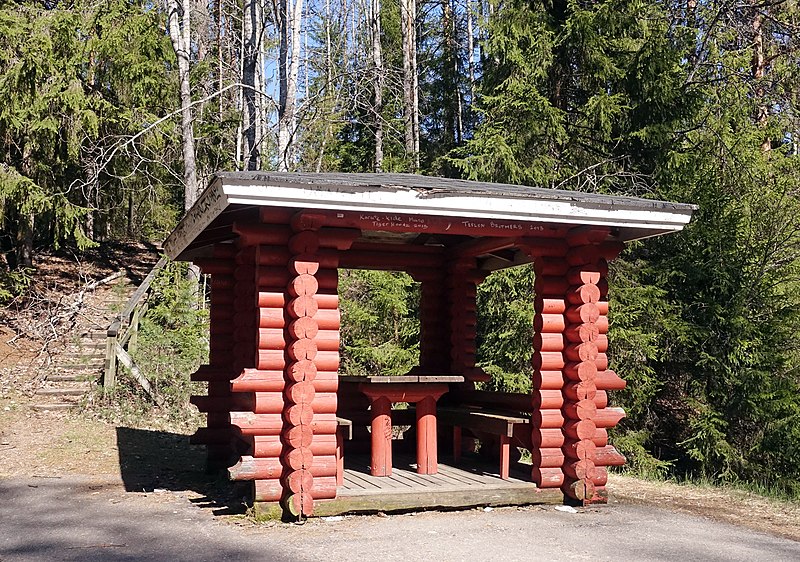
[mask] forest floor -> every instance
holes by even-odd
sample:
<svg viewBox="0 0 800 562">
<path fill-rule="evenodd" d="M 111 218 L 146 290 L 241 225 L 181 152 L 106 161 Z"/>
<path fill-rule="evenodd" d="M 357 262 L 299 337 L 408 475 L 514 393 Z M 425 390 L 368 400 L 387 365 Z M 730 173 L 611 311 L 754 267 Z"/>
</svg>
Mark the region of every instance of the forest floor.
<svg viewBox="0 0 800 562">
<path fill-rule="evenodd" d="M 23 479 L 42 482 L 77 477 L 158 503 L 164 502 L 164 494 L 178 496 L 203 507 L 220 520 L 242 526 L 242 497 L 228 482 L 211 479 L 203 473 L 203 448 L 189 445 L 186 431 L 172 431 L 161 423 L 150 424 L 144 419 L 140 427 L 122 427 L 109 424 L 98 413 L 103 404 L 97 402 L 81 411 L 42 412 L 31 409 L 38 373 L 47 354 L 43 352 L 41 339 L 27 337 L 14 330 L 22 321 L 8 322 L 10 312 L 7 308 L 4 319 L 0 314 L 0 482 Z M 718 521 L 800 542 L 800 503 L 777 500 L 738 490 L 643 480 L 621 475 L 612 475 L 609 481 L 609 510 L 615 505 L 650 506 Z M 93 272 L 92 278 L 100 278 L 109 272 L 102 268 Z"/>
</svg>

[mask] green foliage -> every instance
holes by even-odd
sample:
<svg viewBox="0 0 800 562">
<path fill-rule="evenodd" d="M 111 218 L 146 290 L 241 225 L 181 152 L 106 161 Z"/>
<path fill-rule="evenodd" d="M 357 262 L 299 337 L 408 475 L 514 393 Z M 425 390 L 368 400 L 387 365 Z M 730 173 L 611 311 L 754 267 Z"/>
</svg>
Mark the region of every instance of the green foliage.
<svg viewBox="0 0 800 562">
<path fill-rule="evenodd" d="M 190 374 L 208 360 L 208 312 L 203 306 L 203 299 L 198 297 L 198 286 L 196 281 L 187 279 L 187 264 L 172 262 L 165 266 L 153 282 L 153 290 L 147 312 L 141 320 L 137 349 L 132 355 L 140 369 L 151 383 L 156 393 L 166 399 L 166 405 L 159 414 L 172 423 L 189 428 L 199 417 L 196 409 L 189 404 L 189 395 L 202 393 L 200 384 L 190 382 Z M 136 384 L 126 377 L 121 376 L 119 393 L 126 393 L 129 398 L 127 406 L 131 414 L 143 415 L 152 409 L 152 403 Z"/>
<path fill-rule="evenodd" d="M 477 362 L 492 379 L 484 385 L 484 389 L 511 392 L 530 392 L 532 377 L 531 367 L 534 307 L 534 271 L 529 265 L 493 272 L 478 286 L 477 299 L 478 320 L 477 329 Z"/>
<path fill-rule="evenodd" d="M 419 293 L 418 285 L 405 273 L 361 270 L 340 270 L 339 292 L 342 315 L 342 328 L 341 332 L 343 356 L 342 371 L 348 374 L 360 375 L 375 374 L 404 374 L 419 362 L 419 317 L 418 313 Z"/>
</svg>

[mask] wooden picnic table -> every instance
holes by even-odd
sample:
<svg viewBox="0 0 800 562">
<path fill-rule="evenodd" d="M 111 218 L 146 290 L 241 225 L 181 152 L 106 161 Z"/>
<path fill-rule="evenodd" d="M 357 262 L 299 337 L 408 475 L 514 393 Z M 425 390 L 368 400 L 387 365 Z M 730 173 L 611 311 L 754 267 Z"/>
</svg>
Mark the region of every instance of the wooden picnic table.
<svg viewBox="0 0 800 562">
<path fill-rule="evenodd" d="M 392 472 L 392 431 L 391 404 L 401 402 L 416 403 L 417 441 L 417 474 L 434 474 L 438 472 L 436 403 L 439 398 L 449 390 L 449 384 L 464 382 L 464 377 L 459 375 L 403 375 L 397 376 L 377 375 L 375 376 L 339 376 L 340 383 L 357 385 L 358 390 L 369 398 L 371 405 L 371 459 L 370 472 L 372 476 L 390 476 Z"/>
</svg>

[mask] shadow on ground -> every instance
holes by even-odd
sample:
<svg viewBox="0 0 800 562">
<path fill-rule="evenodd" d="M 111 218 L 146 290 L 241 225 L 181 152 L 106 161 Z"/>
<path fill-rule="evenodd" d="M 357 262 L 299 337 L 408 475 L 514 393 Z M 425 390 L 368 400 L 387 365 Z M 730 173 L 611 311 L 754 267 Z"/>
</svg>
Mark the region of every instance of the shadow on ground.
<svg viewBox="0 0 800 562">
<path fill-rule="evenodd" d="M 190 500 L 200 507 L 209 508 L 216 515 L 244 514 L 246 507 L 244 499 L 247 494 L 246 483 L 234 483 L 228 480 L 225 472 L 207 472 L 205 465 L 206 454 L 204 446 L 190 444 L 188 435 L 123 427 L 116 427 L 117 442 L 121 475 L 126 492 L 150 492 L 164 490 L 176 492 L 191 491 L 202 496 Z"/>
</svg>

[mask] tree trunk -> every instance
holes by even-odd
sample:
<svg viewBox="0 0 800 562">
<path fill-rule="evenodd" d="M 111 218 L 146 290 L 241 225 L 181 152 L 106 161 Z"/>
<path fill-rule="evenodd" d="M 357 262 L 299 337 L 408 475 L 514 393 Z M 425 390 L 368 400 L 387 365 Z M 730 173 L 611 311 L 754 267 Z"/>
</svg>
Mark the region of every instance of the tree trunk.
<svg viewBox="0 0 800 562">
<path fill-rule="evenodd" d="M 281 0 L 280 9 L 279 88 L 278 137 L 278 171 L 288 171 L 292 160 L 291 151 L 296 121 L 296 95 L 301 51 L 300 46 L 300 36 L 302 20 L 303 6 L 303 0 Z"/>
<path fill-rule="evenodd" d="M 259 50 L 259 42 L 260 12 L 258 0 L 245 0 L 243 8 L 243 35 L 242 39 L 243 51 L 242 73 L 243 125 L 243 154 L 245 170 L 258 170 L 260 161 L 257 143 L 258 116 L 256 95 L 257 91 L 257 65 Z"/>
<path fill-rule="evenodd" d="M 192 121 L 191 100 L 189 53 L 191 43 L 190 10 L 190 0 L 165 0 L 169 35 L 176 55 L 178 67 L 180 90 L 181 116 L 182 149 L 184 164 L 184 210 L 188 210 L 194 203 L 198 195 L 194 138 Z"/>
<path fill-rule="evenodd" d="M 375 77 L 374 82 L 374 106 L 375 164 L 374 169 L 378 174 L 383 168 L 383 92 L 385 81 L 385 75 L 382 58 L 381 37 L 381 7 L 380 0 L 371 0 L 371 24 L 372 54 Z"/>
<path fill-rule="evenodd" d="M 760 128 L 766 129 L 768 118 L 768 108 L 764 99 L 765 95 L 765 89 L 763 83 L 766 67 L 764 48 L 763 26 L 763 17 L 758 7 L 752 6 L 753 18 L 751 23 L 753 36 L 753 52 L 751 66 L 752 77 L 755 82 L 755 96 L 757 104 L 756 117 L 756 122 Z M 761 144 L 761 151 L 767 154 L 771 149 L 771 140 L 767 134 Z M 751 0 L 751 6 L 756 2 Z"/>
<path fill-rule="evenodd" d="M 419 167 L 419 153 L 418 93 L 416 46 L 416 0 L 401 0 L 401 21 L 403 64 L 404 119 L 405 149 L 411 164 L 410 167 L 412 172 L 416 172 Z"/>
</svg>

